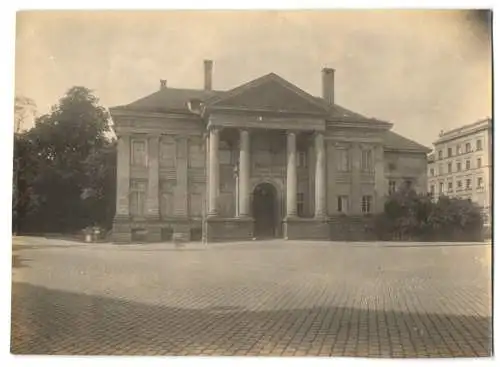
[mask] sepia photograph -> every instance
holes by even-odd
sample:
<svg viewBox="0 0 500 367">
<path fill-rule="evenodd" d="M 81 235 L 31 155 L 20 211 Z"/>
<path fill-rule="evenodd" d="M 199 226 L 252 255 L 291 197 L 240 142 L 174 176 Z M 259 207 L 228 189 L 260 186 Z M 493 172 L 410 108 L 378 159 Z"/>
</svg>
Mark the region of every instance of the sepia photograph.
<svg viewBox="0 0 500 367">
<path fill-rule="evenodd" d="M 12 161 L 12 263 L 10 313 L 10 354 L 17 355 L 106 356 L 360 357 L 373 359 L 458 358 L 493 358 L 493 78 L 492 9 L 371 9 L 277 10 L 28 10 L 16 12 L 15 85 Z"/>
</svg>

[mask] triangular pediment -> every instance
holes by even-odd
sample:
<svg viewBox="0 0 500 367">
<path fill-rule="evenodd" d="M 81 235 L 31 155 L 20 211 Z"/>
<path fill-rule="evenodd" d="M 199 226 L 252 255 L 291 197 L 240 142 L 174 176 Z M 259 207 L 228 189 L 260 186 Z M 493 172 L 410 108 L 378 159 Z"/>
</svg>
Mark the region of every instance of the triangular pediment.
<svg viewBox="0 0 500 367">
<path fill-rule="evenodd" d="M 227 92 L 223 95 L 211 100 L 207 104 L 209 107 L 214 108 L 255 111 L 262 111 L 324 115 L 328 112 L 328 108 L 320 101 L 312 96 L 274 73 L 267 75 L 233 89 Z"/>
</svg>

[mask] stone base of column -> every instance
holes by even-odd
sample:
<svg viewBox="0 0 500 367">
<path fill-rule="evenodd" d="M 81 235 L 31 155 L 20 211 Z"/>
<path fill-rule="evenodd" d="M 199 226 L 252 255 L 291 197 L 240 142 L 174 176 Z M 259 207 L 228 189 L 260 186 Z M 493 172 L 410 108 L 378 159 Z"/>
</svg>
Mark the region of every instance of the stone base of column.
<svg viewBox="0 0 500 367">
<path fill-rule="evenodd" d="M 317 218 L 310 218 L 288 217 L 284 220 L 284 238 L 288 240 L 329 240 L 329 225 L 326 218 L 319 219 Z"/>
<path fill-rule="evenodd" d="M 113 222 L 112 235 L 112 242 L 118 244 L 131 243 L 131 232 L 130 219 L 128 216 L 116 215 Z"/>
<path fill-rule="evenodd" d="M 220 217 L 207 217 L 204 228 L 204 237 L 207 242 L 224 242 L 231 241 L 252 240 L 253 238 L 254 219 L 250 217 L 224 218 Z"/>
</svg>

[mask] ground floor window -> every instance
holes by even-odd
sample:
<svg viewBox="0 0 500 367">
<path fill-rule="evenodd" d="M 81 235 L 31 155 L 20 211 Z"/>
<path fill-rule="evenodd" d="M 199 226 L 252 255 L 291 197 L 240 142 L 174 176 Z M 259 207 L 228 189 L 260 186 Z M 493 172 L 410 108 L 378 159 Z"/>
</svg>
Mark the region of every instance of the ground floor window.
<svg viewBox="0 0 500 367">
<path fill-rule="evenodd" d="M 136 180 L 132 180 L 130 186 L 130 212 L 132 216 L 144 216 L 145 214 L 147 182 L 143 181 Z"/>
<path fill-rule="evenodd" d="M 389 183 L 389 194 L 392 194 L 396 192 L 396 181 L 394 180 L 390 180 Z"/>
<path fill-rule="evenodd" d="M 298 193 L 297 196 L 297 215 L 300 217 L 304 217 L 305 215 L 305 211 L 304 194 L 302 193 Z"/>
<path fill-rule="evenodd" d="M 342 195 L 337 197 L 337 211 L 341 213 L 346 213 L 348 210 L 348 196 L 347 196 Z"/>
<path fill-rule="evenodd" d="M 362 213 L 371 213 L 372 211 L 372 197 L 366 195 L 362 197 Z"/>
</svg>

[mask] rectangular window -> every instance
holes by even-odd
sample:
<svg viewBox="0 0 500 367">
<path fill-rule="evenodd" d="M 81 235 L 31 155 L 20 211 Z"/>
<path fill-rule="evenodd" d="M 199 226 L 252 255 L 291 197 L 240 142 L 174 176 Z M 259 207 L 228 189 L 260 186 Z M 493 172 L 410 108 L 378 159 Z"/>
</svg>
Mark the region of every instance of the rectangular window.
<svg viewBox="0 0 500 367">
<path fill-rule="evenodd" d="M 439 150 L 438 155 L 438 159 L 443 159 L 443 151 L 441 150 Z"/>
<path fill-rule="evenodd" d="M 396 181 L 392 180 L 390 180 L 389 183 L 389 194 L 395 193 L 396 191 Z"/>
<path fill-rule="evenodd" d="M 196 141 L 190 141 L 189 144 L 189 167 L 196 168 L 201 168 L 205 166 L 205 157 L 203 145 L 200 142 Z"/>
<path fill-rule="evenodd" d="M 372 209 L 372 197 L 370 196 L 362 196 L 362 202 L 361 204 L 362 208 L 362 213 L 371 213 Z"/>
<path fill-rule="evenodd" d="M 162 139 L 161 143 L 160 144 L 160 165 L 162 166 L 169 167 L 173 167 L 175 166 L 176 156 L 176 144 L 175 140 L 171 139 Z"/>
<path fill-rule="evenodd" d="M 147 181 L 132 180 L 130 184 L 130 212 L 132 216 L 141 217 L 145 215 L 146 194 L 147 186 Z"/>
<path fill-rule="evenodd" d="M 343 196 L 337 196 L 337 211 L 342 213 L 346 213 L 348 210 L 348 196 L 341 195 Z"/>
<path fill-rule="evenodd" d="M 461 147 L 462 146 L 458 145 L 456 147 L 456 153 L 457 155 L 461 154 Z"/>
<path fill-rule="evenodd" d="M 434 176 L 435 174 L 434 168 L 431 168 L 430 171 L 430 176 Z"/>
<path fill-rule="evenodd" d="M 297 167 L 307 167 L 307 155 L 305 151 L 298 151 L 297 154 Z"/>
<path fill-rule="evenodd" d="M 147 166 L 147 154 L 146 150 L 147 146 L 145 140 L 132 140 L 132 149 L 131 151 L 132 155 L 131 159 L 133 167 L 134 166 L 143 166 L 143 167 Z"/>
<path fill-rule="evenodd" d="M 297 214 L 299 217 L 303 217 L 305 215 L 304 210 L 305 207 L 304 202 L 304 194 L 302 193 L 297 193 Z"/>
<path fill-rule="evenodd" d="M 350 166 L 349 157 L 349 150 L 347 149 L 337 149 L 337 167 L 338 171 L 345 172 L 349 171 Z"/>
<path fill-rule="evenodd" d="M 460 181 L 457 181 L 457 190 L 461 190 L 462 188 L 462 181 L 458 180 Z"/>
<path fill-rule="evenodd" d="M 482 177 L 478 177 L 477 180 L 477 188 L 483 188 L 483 179 Z"/>
<path fill-rule="evenodd" d="M 443 174 L 443 165 L 441 164 L 439 164 L 438 169 L 438 174 L 441 175 Z"/>
<path fill-rule="evenodd" d="M 430 192 L 433 196 L 435 193 L 435 187 L 436 186 L 432 185 L 430 187 Z"/>
<path fill-rule="evenodd" d="M 448 192 L 454 191 L 453 190 L 453 182 L 448 182 Z"/>
<path fill-rule="evenodd" d="M 448 163 L 448 173 L 452 173 L 452 163 Z"/>
<path fill-rule="evenodd" d="M 444 184 L 445 183 L 441 182 L 439 184 L 439 192 L 440 194 L 444 192 Z"/>
<path fill-rule="evenodd" d="M 191 217 L 201 217 L 202 199 L 202 194 L 200 193 L 191 193 L 189 196 L 189 212 Z"/>
<path fill-rule="evenodd" d="M 461 170 L 461 162 L 458 162 L 456 163 L 457 171 L 458 172 L 462 171 Z"/>
<path fill-rule="evenodd" d="M 481 158 L 477 158 L 477 168 L 481 168 L 482 166 L 482 160 Z"/>
<path fill-rule="evenodd" d="M 175 185 L 175 181 L 170 180 L 168 181 L 162 181 L 160 184 L 160 213 L 161 217 L 169 217 L 174 215 L 174 205 L 173 190 Z"/>
<path fill-rule="evenodd" d="M 471 179 L 466 179 L 466 190 L 470 190 L 471 188 Z"/>
<path fill-rule="evenodd" d="M 471 145 L 470 143 L 466 143 L 465 147 L 466 151 L 466 153 L 472 152 L 471 151 Z"/>
<path fill-rule="evenodd" d="M 373 161 L 372 150 L 362 150 L 362 170 L 366 172 L 371 172 L 373 169 Z"/>
<path fill-rule="evenodd" d="M 471 168 L 470 161 L 471 160 L 466 160 L 466 170 L 469 170 Z"/>
<path fill-rule="evenodd" d="M 448 157 L 452 157 L 452 148 L 450 147 L 448 148 L 447 149 Z"/>
<path fill-rule="evenodd" d="M 476 143 L 476 150 L 478 151 L 482 150 L 482 140 L 477 140 Z"/>
</svg>

